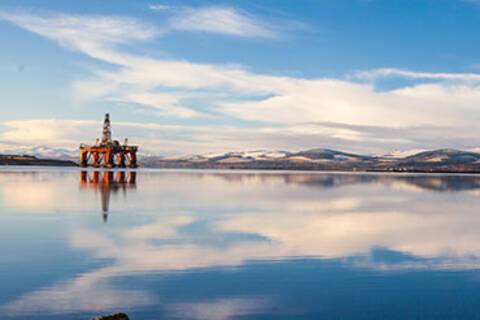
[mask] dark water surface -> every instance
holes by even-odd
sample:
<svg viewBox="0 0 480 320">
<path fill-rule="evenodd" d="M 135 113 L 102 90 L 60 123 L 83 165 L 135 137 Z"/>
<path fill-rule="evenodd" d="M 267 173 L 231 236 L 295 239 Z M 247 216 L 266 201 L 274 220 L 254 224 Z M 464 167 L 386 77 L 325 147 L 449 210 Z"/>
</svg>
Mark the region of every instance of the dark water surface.
<svg viewBox="0 0 480 320">
<path fill-rule="evenodd" d="M 32 169 L 9 168 L 0 170 L 0 319 L 88 319 L 95 315 L 118 311 L 126 312 L 134 319 L 480 319 L 480 176 L 241 172 L 173 171 L 142 171 L 121 173 L 81 172 L 75 169 Z"/>
</svg>

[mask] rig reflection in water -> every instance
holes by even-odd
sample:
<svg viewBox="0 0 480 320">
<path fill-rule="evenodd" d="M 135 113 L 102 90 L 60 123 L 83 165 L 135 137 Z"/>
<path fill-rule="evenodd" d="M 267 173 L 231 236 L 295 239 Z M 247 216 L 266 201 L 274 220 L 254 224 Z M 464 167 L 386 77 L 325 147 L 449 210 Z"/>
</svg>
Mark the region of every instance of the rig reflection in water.
<svg viewBox="0 0 480 320">
<path fill-rule="evenodd" d="M 82 170 L 80 173 L 80 189 L 92 189 L 96 192 L 100 193 L 103 220 L 107 223 L 108 219 L 111 193 L 116 194 L 121 190 L 124 196 L 126 196 L 127 190 L 136 189 L 136 181 L 137 179 L 135 171 L 106 171 L 98 170 L 92 171 Z"/>
</svg>

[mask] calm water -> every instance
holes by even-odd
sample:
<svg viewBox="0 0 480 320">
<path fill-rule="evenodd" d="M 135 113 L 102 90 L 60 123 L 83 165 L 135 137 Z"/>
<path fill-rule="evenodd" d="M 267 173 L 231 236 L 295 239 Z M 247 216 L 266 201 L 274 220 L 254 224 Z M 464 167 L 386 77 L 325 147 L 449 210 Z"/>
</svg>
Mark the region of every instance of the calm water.
<svg viewBox="0 0 480 320">
<path fill-rule="evenodd" d="M 0 319 L 88 319 L 92 316 L 117 311 L 128 312 L 132 319 L 469 319 L 480 318 L 480 176 L 449 176 L 232 172 L 145 171 L 105 174 L 101 172 L 82 173 L 75 169 L 13 169 L 0 170 Z"/>
</svg>

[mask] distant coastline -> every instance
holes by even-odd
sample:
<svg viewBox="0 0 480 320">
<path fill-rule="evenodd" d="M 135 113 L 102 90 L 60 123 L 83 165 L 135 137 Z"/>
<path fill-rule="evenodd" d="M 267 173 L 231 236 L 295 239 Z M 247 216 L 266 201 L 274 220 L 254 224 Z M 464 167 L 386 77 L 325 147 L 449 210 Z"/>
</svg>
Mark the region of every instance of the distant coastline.
<svg viewBox="0 0 480 320">
<path fill-rule="evenodd" d="M 245 152 L 231 152 L 219 154 L 213 154 L 172 157 L 151 156 L 139 158 L 139 167 L 150 168 L 181 169 L 208 169 L 231 170 L 284 170 L 319 171 L 370 172 L 395 172 L 418 173 L 455 173 L 476 174 L 480 173 L 480 153 L 451 149 L 442 149 L 420 152 L 398 157 L 392 156 L 373 156 L 350 153 L 327 149 L 312 149 L 298 152 L 260 150 Z M 75 161 L 66 159 L 55 159 L 29 155 L 0 155 L 0 165 L 5 166 L 66 166 L 73 167 L 79 165 Z M 75 159 L 72 154 L 71 159 Z"/>
<path fill-rule="evenodd" d="M 36 156 L 26 155 L 0 155 L 0 165 L 3 166 L 53 166 L 72 167 L 79 166 L 75 162 L 70 160 L 50 159 L 37 158 Z"/>
<path fill-rule="evenodd" d="M 327 149 L 311 149 L 299 152 L 277 151 L 230 152 L 223 154 L 201 155 L 178 157 L 151 157 L 142 159 L 140 164 L 144 167 L 155 168 L 213 169 L 256 170 L 287 170 L 320 171 L 381 172 L 443 173 L 480 173 L 480 153 L 450 149 L 443 149 L 419 152 L 400 157 L 390 156 L 373 156 L 350 153 Z"/>
</svg>

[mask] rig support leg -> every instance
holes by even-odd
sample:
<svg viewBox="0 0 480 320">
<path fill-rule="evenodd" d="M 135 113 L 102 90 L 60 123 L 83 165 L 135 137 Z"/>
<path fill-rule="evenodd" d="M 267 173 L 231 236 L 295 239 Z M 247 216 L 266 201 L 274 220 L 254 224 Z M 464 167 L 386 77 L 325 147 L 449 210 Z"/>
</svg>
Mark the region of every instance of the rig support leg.
<svg viewBox="0 0 480 320">
<path fill-rule="evenodd" d="M 84 150 L 81 150 L 80 155 L 80 166 L 82 167 L 86 167 L 88 165 L 87 162 L 87 158 L 88 152 Z"/>
<path fill-rule="evenodd" d="M 137 168 L 137 162 L 136 151 L 130 151 L 130 156 L 129 167 L 132 168 Z"/>
<path fill-rule="evenodd" d="M 112 168 L 114 165 L 113 156 L 113 152 L 110 150 L 109 150 L 105 152 L 104 159 L 104 167 L 107 168 Z"/>
<path fill-rule="evenodd" d="M 123 151 L 118 154 L 118 162 L 117 166 L 121 168 L 125 168 L 126 158 L 125 153 Z"/>
<path fill-rule="evenodd" d="M 92 152 L 93 161 L 92 166 L 95 167 L 99 167 L 100 165 L 100 156 L 98 152 L 97 151 L 93 151 L 95 152 Z"/>
</svg>

